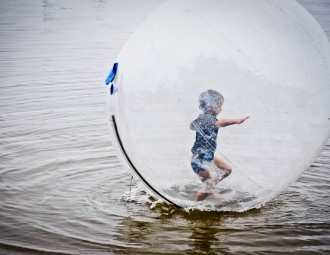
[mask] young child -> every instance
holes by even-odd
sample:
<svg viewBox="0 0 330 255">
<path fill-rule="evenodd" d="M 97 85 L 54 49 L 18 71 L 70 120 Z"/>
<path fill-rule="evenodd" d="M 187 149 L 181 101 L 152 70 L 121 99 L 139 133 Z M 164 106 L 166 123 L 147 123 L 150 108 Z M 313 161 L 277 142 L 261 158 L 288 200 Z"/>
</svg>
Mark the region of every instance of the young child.
<svg viewBox="0 0 330 255">
<path fill-rule="evenodd" d="M 222 180 L 230 175 L 232 171 L 231 167 L 225 162 L 219 158 L 214 156 L 217 144 L 218 128 L 236 124 L 241 124 L 250 117 L 238 119 L 217 119 L 216 116 L 221 112 L 221 108 L 224 102 L 223 96 L 218 92 L 214 90 L 208 90 L 200 94 L 199 99 L 200 106 L 199 107 L 203 112 L 190 125 L 190 129 L 196 131 L 196 140 L 191 150 L 193 155 L 192 156 L 191 165 L 194 171 L 200 178 L 203 183 L 204 188 L 200 191 L 197 192 L 195 200 L 197 201 L 201 201 L 205 199 L 210 195 L 214 194 L 213 191 L 214 186 Z M 212 163 L 220 170 L 224 170 L 225 174 L 221 176 L 218 175 L 212 178 L 209 170 Z"/>
</svg>

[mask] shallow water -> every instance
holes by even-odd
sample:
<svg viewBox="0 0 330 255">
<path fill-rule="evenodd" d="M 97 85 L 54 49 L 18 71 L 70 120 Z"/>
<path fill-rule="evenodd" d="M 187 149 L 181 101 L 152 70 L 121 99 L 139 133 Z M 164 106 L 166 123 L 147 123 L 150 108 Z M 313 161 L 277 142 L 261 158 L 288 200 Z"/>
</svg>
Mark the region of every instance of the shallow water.
<svg viewBox="0 0 330 255">
<path fill-rule="evenodd" d="M 311 167 L 294 185 L 260 209 L 243 213 L 185 212 L 164 204 L 159 204 L 150 210 L 152 200 L 137 188 L 120 164 L 111 146 L 105 114 L 105 94 L 104 79 L 119 50 L 134 30 L 154 8 L 164 0 L 123 1 L 57 1 L 53 0 L 33 1 L 14 0 L 0 2 L 0 155 L 0 254 L 182 254 L 328 254 L 330 250 L 330 143 Z M 330 37 L 330 0 L 306 0 L 300 2 L 314 14 Z"/>
</svg>

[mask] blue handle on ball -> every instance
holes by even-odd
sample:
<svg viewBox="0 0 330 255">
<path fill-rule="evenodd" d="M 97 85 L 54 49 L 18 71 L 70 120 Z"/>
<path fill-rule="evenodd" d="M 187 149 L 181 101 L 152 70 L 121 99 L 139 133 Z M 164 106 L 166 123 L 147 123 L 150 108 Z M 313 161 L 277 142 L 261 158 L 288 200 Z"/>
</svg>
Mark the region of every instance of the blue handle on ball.
<svg viewBox="0 0 330 255">
<path fill-rule="evenodd" d="M 114 63 L 113 67 L 106 79 L 105 82 L 106 85 L 108 85 L 115 79 L 118 67 L 118 62 Z"/>
</svg>

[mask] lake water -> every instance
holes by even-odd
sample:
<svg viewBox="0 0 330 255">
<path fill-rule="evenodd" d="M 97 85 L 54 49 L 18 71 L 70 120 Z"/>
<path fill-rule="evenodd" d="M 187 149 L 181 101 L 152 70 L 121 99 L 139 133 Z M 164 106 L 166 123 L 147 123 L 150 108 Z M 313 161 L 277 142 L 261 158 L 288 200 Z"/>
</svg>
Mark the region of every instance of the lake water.
<svg viewBox="0 0 330 255">
<path fill-rule="evenodd" d="M 119 162 L 111 145 L 105 114 L 105 93 L 104 79 L 121 48 L 135 29 L 164 0 L 126 0 L 116 1 L 94 0 L 46 0 L 34 1 L 13 0 L 0 2 L 0 203 L 0 254 L 209 254 L 330 254 L 330 142 L 318 159 L 299 180 L 280 195 L 260 209 L 251 210 L 244 213 L 188 212 L 179 210 L 161 203 L 151 210 L 149 197 L 138 189 Z M 299 0 L 318 19 L 330 39 L 330 0 Z M 135 196 L 134 202 L 125 199 L 129 193 Z"/>
</svg>

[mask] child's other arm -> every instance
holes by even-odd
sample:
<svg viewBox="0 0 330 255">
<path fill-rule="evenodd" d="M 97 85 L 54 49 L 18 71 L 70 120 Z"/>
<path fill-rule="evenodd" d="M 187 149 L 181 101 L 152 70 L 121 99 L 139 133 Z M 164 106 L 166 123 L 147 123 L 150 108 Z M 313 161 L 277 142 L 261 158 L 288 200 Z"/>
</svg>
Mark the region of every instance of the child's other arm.
<svg viewBox="0 0 330 255">
<path fill-rule="evenodd" d="M 248 116 L 243 118 L 237 119 L 221 119 L 216 122 L 217 127 L 225 127 L 230 125 L 239 124 L 243 123 L 245 121 L 250 117 Z"/>
<path fill-rule="evenodd" d="M 191 130 L 196 130 L 193 124 L 193 122 L 191 122 L 190 127 Z"/>
</svg>

